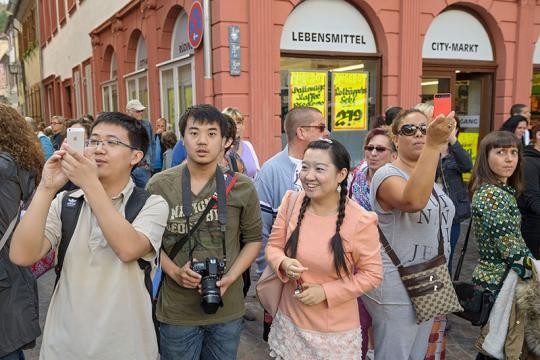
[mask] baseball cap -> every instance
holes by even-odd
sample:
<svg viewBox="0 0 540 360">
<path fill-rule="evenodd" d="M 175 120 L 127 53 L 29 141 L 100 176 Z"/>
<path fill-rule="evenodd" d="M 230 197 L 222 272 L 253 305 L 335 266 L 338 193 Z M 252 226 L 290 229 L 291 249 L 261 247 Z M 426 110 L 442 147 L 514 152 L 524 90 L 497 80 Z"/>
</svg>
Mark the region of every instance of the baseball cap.
<svg viewBox="0 0 540 360">
<path fill-rule="evenodd" d="M 146 108 L 139 100 L 135 99 L 129 101 L 126 106 L 126 110 L 131 111 L 141 111 L 146 109 Z"/>
</svg>

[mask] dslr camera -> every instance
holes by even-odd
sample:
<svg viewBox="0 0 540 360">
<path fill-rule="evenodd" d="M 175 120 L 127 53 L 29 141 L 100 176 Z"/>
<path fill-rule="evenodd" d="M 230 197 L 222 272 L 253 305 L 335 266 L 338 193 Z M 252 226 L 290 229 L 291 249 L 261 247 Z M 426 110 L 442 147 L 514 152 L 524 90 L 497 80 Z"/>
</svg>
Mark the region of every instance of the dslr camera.
<svg viewBox="0 0 540 360">
<path fill-rule="evenodd" d="M 226 266 L 224 260 L 213 257 L 208 257 L 203 261 L 193 261 L 191 264 L 191 269 L 202 276 L 201 285 L 201 306 L 206 314 L 215 314 L 220 306 L 222 306 L 222 301 L 219 288 L 216 284 L 218 280 L 220 280 L 223 275 Z"/>
</svg>

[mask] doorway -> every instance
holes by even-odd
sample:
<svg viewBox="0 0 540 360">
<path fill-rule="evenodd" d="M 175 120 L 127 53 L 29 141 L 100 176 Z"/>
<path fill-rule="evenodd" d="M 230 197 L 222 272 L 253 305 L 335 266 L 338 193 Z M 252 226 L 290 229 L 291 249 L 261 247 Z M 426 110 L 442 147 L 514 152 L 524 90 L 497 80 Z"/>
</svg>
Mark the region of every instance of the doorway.
<svg viewBox="0 0 540 360">
<path fill-rule="evenodd" d="M 422 79 L 422 92 L 420 97 L 422 102 L 433 100 L 434 93 L 450 93 L 452 97 L 452 107 L 460 119 L 461 129 L 464 132 L 479 134 L 480 139 L 488 133 L 493 130 L 493 73 L 487 72 L 474 72 L 457 69 L 449 69 L 445 71 L 424 71 Z"/>
</svg>

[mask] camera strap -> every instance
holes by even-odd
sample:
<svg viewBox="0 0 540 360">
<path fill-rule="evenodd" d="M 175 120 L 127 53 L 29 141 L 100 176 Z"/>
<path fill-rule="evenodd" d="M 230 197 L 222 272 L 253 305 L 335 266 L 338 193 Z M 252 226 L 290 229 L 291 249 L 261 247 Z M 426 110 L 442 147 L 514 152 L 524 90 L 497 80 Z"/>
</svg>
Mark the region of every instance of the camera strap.
<svg viewBox="0 0 540 360">
<path fill-rule="evenodd" d="M 190 217 L 192 213 L 192 203 L 190 173 L 188 167 L 185 165 L 182 175 L 182 204 L 184 215 L 186 219 L 187 234 L 179 241 L 175 245 L 169 255 L 172 261 L 187 240 L 189 243 L 189 260 L 193 261 L 193 252 L 195 248 L 191 243 L 191 237 L 205 219 L 208 213 L 217 203 L 218 217 L 222 239 L 223 258 L 226 264 L 226 248 L 225 244 L 226 216 L 227 212 L 226 207 L 226 197 L 235 183 L 237 178 L 234 174 L 227 174 L 228 180 L 230 180 L 226 186 L 225 181 L 225 176 L 218 165 L 215 172 L 216 181 L 216 191 L 210 199 L 206 207 L 193 228 L 190 225 Z"/>
</svg>

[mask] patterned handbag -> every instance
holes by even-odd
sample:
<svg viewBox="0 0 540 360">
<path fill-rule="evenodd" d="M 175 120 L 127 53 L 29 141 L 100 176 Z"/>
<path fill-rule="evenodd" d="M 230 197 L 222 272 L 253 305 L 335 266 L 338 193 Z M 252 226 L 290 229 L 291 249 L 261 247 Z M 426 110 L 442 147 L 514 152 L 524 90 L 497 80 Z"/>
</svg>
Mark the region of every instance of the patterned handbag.
<svg viewBox="0 0 540 360">
<path fill-rule="evenodd" d="M 391 247 L 380 228 L 379 227 L 380 240 L 386 252 L 395 266 L 397 267 L 401 279 L 405 287 L 416 312 L 416 323 L 418 324 L 431 319 L 438 315 L 444 315 L 450 313 L 463 311 L 458 299 L 452 283 L 445 258 L 442 231 L 440 226 L 442 218 L 441 215 L 441 206 L 439 202 L 438 256 L 426 262 L 405 267 L 401 263 L 398 257 Z M 438 199 L 437 194 L 433 191 L 434 196 Z"/>
</svg>

